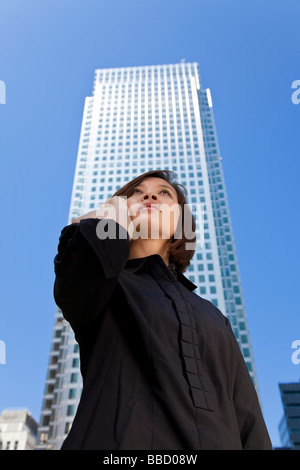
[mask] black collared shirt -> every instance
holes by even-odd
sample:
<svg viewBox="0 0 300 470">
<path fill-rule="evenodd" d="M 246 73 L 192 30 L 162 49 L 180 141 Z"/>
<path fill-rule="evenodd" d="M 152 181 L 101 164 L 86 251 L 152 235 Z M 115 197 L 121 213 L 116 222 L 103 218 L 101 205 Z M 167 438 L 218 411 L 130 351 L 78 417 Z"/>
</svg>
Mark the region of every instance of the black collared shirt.
<svg viewBox="0 0 300 470">
<path fill-rule="evenodd" d="M 229 322 L 213 304 L 194 293 L 196 286 L 173 266 L 167 266 L 159 255 L 128 260 L 130 243 L 127 232 L 116 223 L 117 238 L 101 240 L 96 235 L 97 219 L 82 219 L 79 224 L 72 224 L 62 229 L 57 254 L 54 261 L 56 277 L 54 287 L 54 299 L 73 329 L 80 348 L 81 371 L 83 379 L 83 392 L 71 430 L 63 445 L 63 449 L 147 450 L 268 449 L 272 448 L 259 405 L 256 393 Z"/>
</svg>

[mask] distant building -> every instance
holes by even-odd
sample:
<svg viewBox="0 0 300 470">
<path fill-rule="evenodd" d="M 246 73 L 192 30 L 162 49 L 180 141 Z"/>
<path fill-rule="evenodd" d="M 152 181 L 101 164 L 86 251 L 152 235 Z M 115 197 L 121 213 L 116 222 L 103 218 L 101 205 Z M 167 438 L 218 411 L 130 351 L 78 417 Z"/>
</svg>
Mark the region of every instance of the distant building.
<svg viewBox="0 0 300 470">
<path fill-rule="evenodd" d="M 300 450 L 300 382 L 296 383 L 289 383 L 279 384 L 282 402 L 283 404 L 284 414 L 279 424 L 279 432 L 282 446 L 285 448 L 296 449 Z"/>
<path fill-rule="evenodd" d="M 37 431 L 38 424 L 31 415 L 28 410 L 3 410 L 0 417 L 0 450 L 34 450 L 36 445 Z"/>
</svg>

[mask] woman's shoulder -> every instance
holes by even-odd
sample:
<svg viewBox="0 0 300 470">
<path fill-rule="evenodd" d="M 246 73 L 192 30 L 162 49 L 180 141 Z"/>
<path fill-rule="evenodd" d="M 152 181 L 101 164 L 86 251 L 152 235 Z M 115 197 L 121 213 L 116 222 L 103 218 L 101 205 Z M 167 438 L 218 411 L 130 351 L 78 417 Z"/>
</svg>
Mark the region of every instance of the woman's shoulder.
<svg viewBox="0 0 300 470">
<path fill-rule="evenodd" d="M 199 319 L 206 320 L 212 322 L 212 321 L 216 322 L 221 325 L 225 328 L 227 328 L 229 324 L 228 318 L 224 315 L 220 309 L 209 300 L 202 297 L 192 292 L 189 297 L 190 297 L 190 302 L 195 316 L 201 318 Z"/>
</svg>

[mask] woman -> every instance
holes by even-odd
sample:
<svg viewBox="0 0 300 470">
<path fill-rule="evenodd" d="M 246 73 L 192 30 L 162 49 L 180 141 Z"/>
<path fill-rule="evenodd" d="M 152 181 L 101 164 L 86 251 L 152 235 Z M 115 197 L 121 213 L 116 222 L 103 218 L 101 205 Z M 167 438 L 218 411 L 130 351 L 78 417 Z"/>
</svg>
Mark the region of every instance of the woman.
<svg viewBox="0 0 300 470">
<path fill-rule="evenodd" d="M 173 172 L 160 170 L 145 173 L 118 190 L 100 209 L 75 220 L 62 231 L 55 261 L 55 278 L 54 293 L 56 302 L 71 325 L 79 344 L 83 387 L 82 395 L 71 430 L 61 449 L 149 450 L 264 449 L 272 448 L 252 382 L 228 321 L 214 305 L 192 292 L 197 287 L 183 275 L 195 251 L 187 249 L 187 218 L 185 189 L 175 181 Z M 195 228 L 195 220 L 191 216 L 192 232 Z"/>
</svg>

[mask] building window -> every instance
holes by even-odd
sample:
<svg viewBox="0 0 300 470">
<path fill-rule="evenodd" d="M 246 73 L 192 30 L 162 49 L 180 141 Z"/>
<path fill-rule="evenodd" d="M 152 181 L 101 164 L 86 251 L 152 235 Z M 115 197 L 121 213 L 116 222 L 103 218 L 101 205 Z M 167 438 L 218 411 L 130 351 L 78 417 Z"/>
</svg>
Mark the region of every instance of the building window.
<svg viewBox="0 0 300 470">
<path fill-rule="evenodd" d="M 67 416 L 73 416 L 74 414 L 75 409 L 74 405 L 68 405 L 67 410 Z"/>
<path fill-rule="evenodd" d="M 72 367 L 79 367 L 79 358 L 74 358 L 72 361 Z"/>
<path fill-rule="evenodd" d="M 71 383 L 76 383 L 78 379 L 78 374 L 76 373 L 72 373 L 71 376 Z"/>
<path fill-rule="evenodd" d="M 65 434 L 68 434 L 69 430 L 70 430 L 72 422 L 71 424 L 71 422 L 67 422 L 65 425 Z"/>
<path fill-rule="evenodd" d="M 67 398 L 71 399 L 75 399 L 76 397 L 76 389 L 70 389 L 69 392 L 69 397 Z"/>
</svg>

